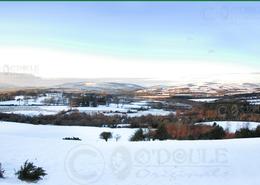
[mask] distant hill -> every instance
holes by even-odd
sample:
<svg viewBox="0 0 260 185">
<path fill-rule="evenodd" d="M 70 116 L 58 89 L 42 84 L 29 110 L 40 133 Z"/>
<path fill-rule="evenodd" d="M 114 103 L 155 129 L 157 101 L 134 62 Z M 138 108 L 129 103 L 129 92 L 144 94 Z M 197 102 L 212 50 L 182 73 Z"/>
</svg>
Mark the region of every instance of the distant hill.
<svg viewBox="0 0 260 185">
<path fill-rule="evenodd" d="M 239 94 L 256 93 L 260 93 L 260 83 L 244 83 L 240 84 L 236 83 L 213 83 L 205 82 L 207 83 L 195 84 L 197 85 L 193 84 L 192 85 L 188 84 L 169 86 L 161 87 L 163 86 L 155 86 L 141 90 L 140 90 L 136 93 L 151 95 L 149 96 L 154 95 L 160 96 L 161 95 L 167 96 L 184 95 L 204 97 L 211 96 L 215 96 L 234 95 Z"/>
<path fill-rule="evenodd" d="M 101 92 L 114 93 L 126 91 L 135 91 L 140 90 L 145 88 L 142 86 L 130 83 L 109 82 L 100 82 L 86 81 L 84 82 L 72 83 L 68 83 L 60 85 L 55 88 L 58 88 L 73 89 L 90 91 L 97 92 Z"/>
<path fill-rule="evenodd" d="M 42 78 L 28 74 L 6 73 L 0 73 L 0 90 L 13 88 L 17 89 L 30 88 L 52 88 L 57 90 L 78 91 L 104 92 L 109 93 L 131 92 L 135 91 L 142 94 L 161 95 L 168 95 L 170 96 L 176 94 L 188 94 L 202 96 L 210 96 L 227 95 L 249 93 L 256 92 L 260 92 L 260 83 L 245 82 L 239 83 L 229 83 L 213 82 L 209 81 L 198 83 L 195 82 L 191 83 L 179 83 L 179 84 L 168 81 L 158 81 L 149 79 L 129 78 L 111 78 L 89 79 L 64 78 L 54 79 L 50 79 Z"/>
<path fill-rule="evenodd" d="M 125 91 L 134 91 L 139 90 L 144 88 L 139 85 L 132 83 L 123 83 L 124 79 L 65 79 L 67 78 L 61 79 L 46 79 L 34 76 L 29 74 L 7 73 L 0 73 L 0 89 L 18 88 L 53 88 L 57 89 L 80 90 L 88 91 L 103 92 L 109 92 L 109 93 Z"/>
<path fill-rule="evenodd" d="M 33 76 L 33 75 L 26 74 L 10 73 L 0 73 L 0 84 L 4 84 L 2 85 L 4 86 L 0 85 L 2 87 L 18 87 L 35 86 L 39 86 L 41 83 L 41 78 Z"/>
</svg>

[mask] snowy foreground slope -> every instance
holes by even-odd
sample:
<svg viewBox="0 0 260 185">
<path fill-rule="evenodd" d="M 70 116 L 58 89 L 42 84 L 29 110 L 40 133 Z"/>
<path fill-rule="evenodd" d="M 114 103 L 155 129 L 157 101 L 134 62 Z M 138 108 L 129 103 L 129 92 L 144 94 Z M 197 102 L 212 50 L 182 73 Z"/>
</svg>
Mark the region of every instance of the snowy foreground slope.
<svg viewBox="0 0 260 185">
<path fill-rule="evenodd" d="M 0 185 L 28 184 L 18 180 L 14 175 L 14 170 L 18 170 L 21 164 L 27 159 L 44 168 L 48 174 L 43 180 L 36 183 L 42 185 L 76 185 L 78 184 L 89 185 L 171 185 L 255 185 L 260 184 L 259 170 L 260 168 L 260 139 L 239 139 L 211 141 L 162 141 L 140 142 L 129 142 L 128 139 L 133 133 L 134 129 L 116 129 L 85 127 L 53 126 L 39 126 L 16 123 L 0 122 L 0 161 L 3 167 L 6 171 L 6 179 L 0 179 Z M 113 132 L 114 135 L 119 134 L 123 137 L 117 142 L 113 139 L 107 142 L 99 139 L 99 134 L 104 130 Z M 74 137 L 80 137 L 83 141 L 67 141 L 61 139 L 64 137 Z"/>
</svg>

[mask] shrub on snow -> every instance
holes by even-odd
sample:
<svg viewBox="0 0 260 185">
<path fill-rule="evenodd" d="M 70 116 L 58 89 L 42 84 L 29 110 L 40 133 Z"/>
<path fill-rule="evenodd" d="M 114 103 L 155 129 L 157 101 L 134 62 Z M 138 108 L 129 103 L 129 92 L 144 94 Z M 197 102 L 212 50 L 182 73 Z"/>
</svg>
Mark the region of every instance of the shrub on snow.
<svg viewBox="0 0 260 185">
<path fill-rule="evenodd" d="M 2 168 L 2 164 L 0 162 L 0 178 L 4 178 L 4 172 L 5 172 Z"/>
<path fill-rule="evenodd" d="M 260 137 L 260 126 L 256 126 L 258 127 L 254 130 L 250 130 L 249 128 L 243 128 L 235 132 L 236 139 L 237 138 L 249 138 Z"/>
<path fill-rule="evenodd" d="M 138 129 L 130 139 L 130 141 L 144 141 L 145 140 L 145 136 L 142 129 L 140 129 L 142 128 Z"/>
<path fill-rule="evenodd" d="M 105 140 L 107 143 L 108 139 L 112 138 L 112 133 L 110 132 L 103 132 L 100 134 L 100 138 Z"/>
<path fill-rule="evenodd" d="M 20 180 L 30 182 L 35 182 L 42 179 L 42 177 L 46 176 L 47 174 L 43 168 L 35 166 L 32 162 L 30 162 L 26 161 L 23 166 L 22 165 L 20 169 L 17 173 L 16 171 L 16 174 Z"/>
<path fill-rule="evenodd" d="M 224 139 L 226 134 L 223 128 L 218 125 L 214 124 L 213 127 L 214 128 L 210 131 L 206 133 L 200 135 L 198 139 Z"/>
<path fill-rule="evenodd" d="M 80 141 L 82 140 L 78 137 L 66 137 L 62 139 L 65 140 L 75 140 Z"/>
</svg>

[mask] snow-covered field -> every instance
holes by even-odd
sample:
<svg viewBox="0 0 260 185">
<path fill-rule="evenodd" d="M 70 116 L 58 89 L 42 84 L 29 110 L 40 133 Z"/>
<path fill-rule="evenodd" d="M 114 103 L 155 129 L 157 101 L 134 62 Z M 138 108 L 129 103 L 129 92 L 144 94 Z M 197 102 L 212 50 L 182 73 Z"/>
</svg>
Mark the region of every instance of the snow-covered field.
<svg viewBox="0 0 260 185">
<path fill-rule="evenodd" d="M 31 116 L 37 116 L 41 114 L 42 115 L 54 115 L 60 112 L 61 111 L 65 110 L 65 111 L 69 109 L 69 107 L 67 106 L 0 106 L 0 112 L 7 113 L 11 114 L 10 113 L 26 115 Z"/>
<path fill-rule="evenodd" d="M 0 179 L 0 185 L 6 185 L 27 184 L 20 181 L 14 176 L 14 170 L 18 170 L 21 164 L 27 159 L 44 168 L 48 174 L 43 180 L 36 183 L 42 185 L 102 185 L 106 184 L 111 185 L 175 185 L 241 185 L 255 185 L 260 184 L 259 169 L 260 160 L 259 156 L 260 148 L 260 139 L 243 139 L 196 141 L 161 141 L 139 142 L 129 142 L 128 138 L 134 133 L 134 129 L 117 129 L 86 127 L 66 126 L 40 126 L 16 123 L 0 122 L 0 161 L 3 167 L 6 171 L 6 179 Z M 123 137 L 117 142 L 113 139 L 107 142 L 99 139 L 99 134 L 103 131 L 110 131 Z M 61 139 L 64 137 L 74 137 L 80 137 L 83 141 L 67 141 Z"/>
<path fill-rule="evenodd" d="M 252 100 L 248 100 L 246 101 L 253 105 L 260 105 L 260 99 L 250 99 Z"/>
<path fill-rule="evenodd" d="M 205 102 L 212 103 L 217 101 L 218 100 L 220 99 L 218 98 L 196 98 L 192 99 L 189 99 L 189 100 L 197 102 Z M 246 97 L 248 98 L 244 99 L 252 105 L 260 105 L 260 99 L 256 97 L 252 96 L 253 97 Z"/>
<path fill-rule="evenodd" d="M 230 131 L 228 132 L 234 133 L 238 130 L 240 130 L 242 128 L 248 128 L 252 130 L 252 129 L 256 129 L 257 126 L 260 125 L 260 123 L 258 122 L 253 122 L 237 121 L 212 121 L 210 122 L 206 122 L 196 123 L 199 124 L 211 125 L 211 126 L 215 123 L 220 126 L 224 129 Z"/>
<path fill-rule="evenodd" d="M 163 116 L 168 115 L 172 113 L 174 114 L 176 112 L 172 111 L 166 111 L 162 109 L 152 109 L 147 105 L 143 102 L 132 102 L 134 103 L 126 104 L 114 104 L 112 103 L 107 106 L 105 105 L 100 105 L 96 107 L 73 107 L 72 109 L 91 114 L 96 113 L 102 113 L 106 115 L 126 115 L 130 117 L 136 117 L 150 114 L 153 115 L 161 115 Z M 1 102 L 0 103 L 2 103 L 0 107 L 0 112 L 7 113 L 21 114 L 30 116 L 47 115 L 53 115 L 58 113 L 62 111 L 66 111 L 72 108 L 68 106 L 49 106 L 23 105 L 8 106 L 4 104 L 6 103 Z M 139 110 L 142 109 L 144 110 Z"/>
<path fill-rule="evenodd" d="M 48 100 L 51 97 L 45 96 L 44 96 L 32 98 L 25 99 L 25 97 L 23 96 L 16 96 L 14 100 L 2 101 L 0 101 L 0 105 L 2 106 L 4 105 L 9 106 L 7 105 L 22 106 L 29 105 L 33 106 L 40 105 L 44 105 L 44 101 Z"/>
<path fill-rule="evenodd" d="M 200 102 L 208 102 L 208 103 L 217 101 L 219 99 L 217 98 L 199 98 L 197 99 L 190 99 L 191 101 Z"/>
</svg>

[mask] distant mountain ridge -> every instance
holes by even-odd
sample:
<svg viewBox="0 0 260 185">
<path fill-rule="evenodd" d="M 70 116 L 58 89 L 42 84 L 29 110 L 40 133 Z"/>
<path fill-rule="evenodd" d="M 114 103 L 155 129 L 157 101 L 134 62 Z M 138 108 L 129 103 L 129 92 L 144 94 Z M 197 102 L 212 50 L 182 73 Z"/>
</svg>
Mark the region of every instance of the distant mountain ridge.
<svg viewBox="0 0 260 185">
<path fill-rule="evenodd" d="M 58 78 L 48 79 L 35 76 L 30 74 L 16 73 L 1 73 L 0 71 L 0 84 L 2 84 L 4 86 L 15 87 L 19 88 L 19 87 L 23 88 L 34 87 L 44 87 L 48 88 L 53 87 L 64 84 L 69 83 L 75 83 L 87 81 L 87 79 L 67 78 Z"/>
<path fill-rule="evenodd" d="M 145 88 L 142 86 L 130 83 L 109 82 L 96 82 L 86 81 L 86 82 L 68 83 L 56 86 L 56 88 L 74 89 L 86 91 L 103 92 L 112 93 L 126 91 L 135 91 L 140 90 Z"/>
<path fill-rule="evenodd" d="M 45 79 L 28 74 L 8 73 L 0 73 L 0 89 L 17 88 L 41 88 L 70 89 L 86 91 L 105 92 L 110 92 L 110 93 L 122 91 L 134 91 L 138 90 L 143 89 L 143 87 L 134 83 L 123 83 L 124 79 L 68 79 Z M 113 80 L 115 81 L 110 81 Z"/>
<path fill-rule="evenodd" d="M 260 92 L 260 83 L 253 83 L 249 82 L 245 83 L 222 83 L 207 81 L 203 83 L 181 83 L 170 85 L 169 81 L 162 81 L 146 79 L 131 79 L 133 78 L 126 79 L 114 78 L 92 79 L 61 78 L 59 79 L 48 79 L 42 78 L 28 74 L 6 73 L 0 73 L 0 90 L 12 88 L 22 89 L 25 88 L 50 88 L 64 90 L 88 91 L 95 92 L 117 93 L 124 92 L 131 92 L 135 91 L 141 93 L 162 94 L 170 96 L 176 94 L 187 94 L 216 95 L 223 95 L 230 94 L 243 93 Z"/>
</svg>

